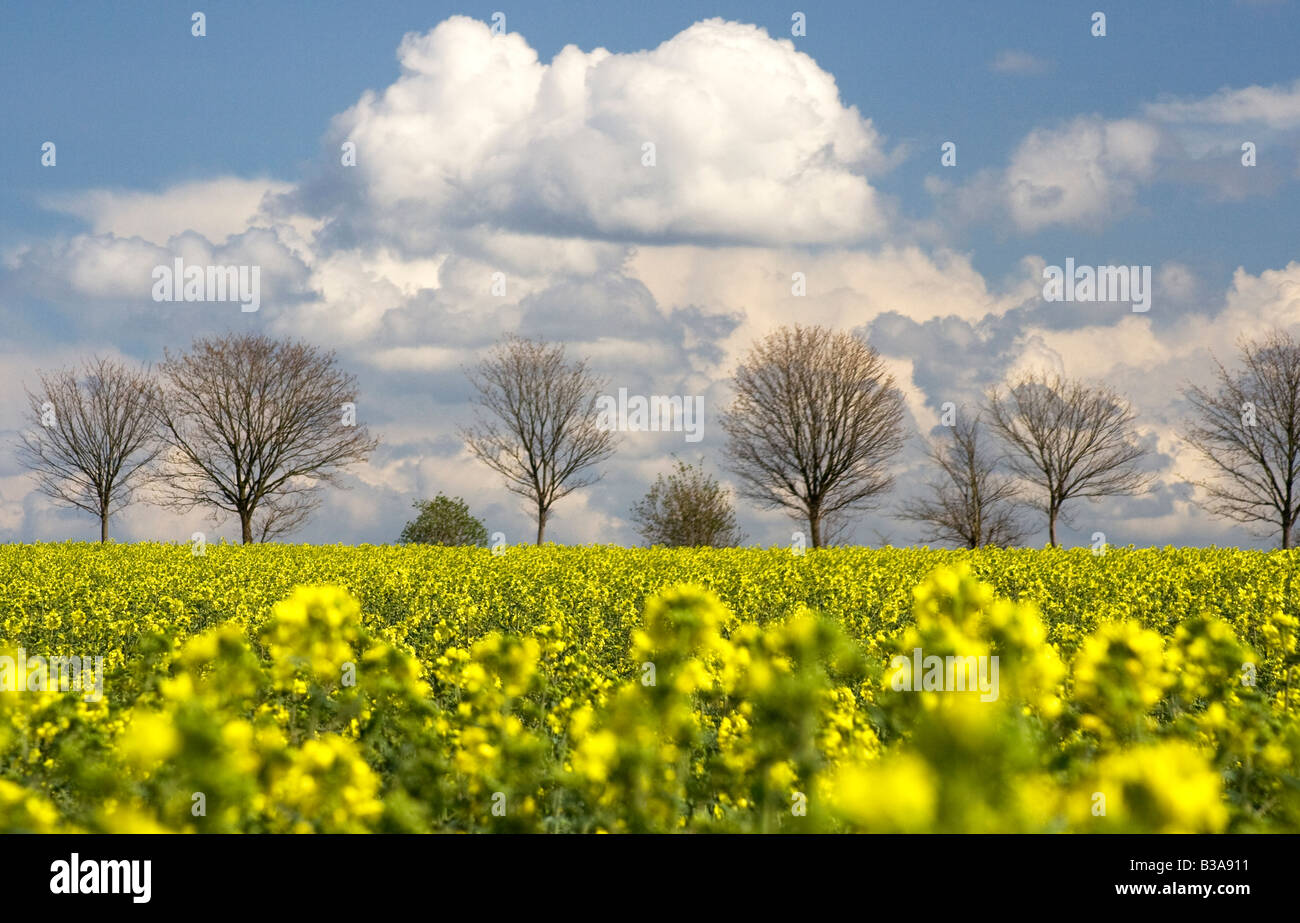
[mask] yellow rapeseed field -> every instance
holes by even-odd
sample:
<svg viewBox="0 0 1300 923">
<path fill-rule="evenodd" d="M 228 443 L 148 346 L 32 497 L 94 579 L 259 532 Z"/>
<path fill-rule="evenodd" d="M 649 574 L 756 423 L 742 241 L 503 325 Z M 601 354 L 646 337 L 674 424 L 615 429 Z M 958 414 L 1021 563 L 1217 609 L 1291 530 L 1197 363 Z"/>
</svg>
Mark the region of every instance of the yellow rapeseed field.
<svg viewBox="0 0 1300 923">
<path fill-rule="evenodd" d="M 264 546 L 93 545 L 67 543 L 0 547 L 0 830 L 120 832 L 856 831 L 1300 832 L 1300 685 L 1295 594 L 1298 553 L 1212 549 L 1008 550 L 640 550 L 605 547 L 480 549 Z"/>
</svg>

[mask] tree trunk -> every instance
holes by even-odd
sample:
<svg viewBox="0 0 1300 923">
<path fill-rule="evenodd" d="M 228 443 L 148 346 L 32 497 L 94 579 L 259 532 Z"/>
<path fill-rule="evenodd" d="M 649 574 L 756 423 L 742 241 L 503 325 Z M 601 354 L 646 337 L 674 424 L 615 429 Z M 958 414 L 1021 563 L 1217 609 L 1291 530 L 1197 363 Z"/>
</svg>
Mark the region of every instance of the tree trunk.
<svg viewBox="0 0 1300 923">
<path fill-rule="evenodd" d="M 240 516 L 242 535 L 242 544 L 253 544 L 252 519 L 251 514 L 241 512 Z"/>
<path fill-rule="evenodd" d="M 109 516 L 107 508 L 103 507 L 100 512 L 101 528 L 101 543 L 107 542 L 108 538 L 108 528 Z"/>
<path fill-rule="evenodd" d="M 812 548 L 821 548 L 821 515 L 819 510 L 810 510 L 809 515 L 810 539 Z"/>
<path fill-rule="evenodd" d="M 539 504 L 537 516 L 538 523 L 536 544 L 539 546 L 543 545 L 547 514 L 547 510 Z"/>
<path fill-rule="evenodd" d="M 1057 547 L 1057 538 L 1056 527 L 1057 511 L 1054 507 L 1049 510 L 1049 533 L 1050 543 L 1052 547 Z"/>
</svg>

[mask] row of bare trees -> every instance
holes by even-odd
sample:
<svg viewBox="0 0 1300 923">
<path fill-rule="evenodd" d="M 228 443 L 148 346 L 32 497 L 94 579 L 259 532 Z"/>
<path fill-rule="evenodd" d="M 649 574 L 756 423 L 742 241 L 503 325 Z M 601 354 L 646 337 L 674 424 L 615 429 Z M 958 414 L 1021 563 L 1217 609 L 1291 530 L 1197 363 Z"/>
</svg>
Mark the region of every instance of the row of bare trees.
<svg viewBox="0 0 1300 923">
<path fill-rule="evenodd" d="M 753 347 L 734 377 L 735 399 L 723 417 L 730 465 L 740 481 L 742 495 L 768 508 L 781 508 L 807 521 L 811 546 L 823 545 L 822 522 L 874 507 L 893 483 L 890 467 L 903 442 L 904 399 L 878 353 L 862 339 L 849 333 L 798 325 L 777 330 Z M 1064 504 L 1077 497 L 1099 497 L 1136 492 L 1149 480 L 1137 467 L 1142 455 L 1129 406 L 1110 389 L 1045 375 L 1027 375 L 989 393 L 986 408 L 970 418 L 952 415 L 947 442 L 930 443 L 927 449 L 938 475 L 922 498 L 904 506 L 897 515 L 926 525 L 928 541 L 949 541 L 970 546 L 1016 543 L 1029 531 L 1017 514 L 1032 494 L 1047 516 L 1051 544 L 1057 544 L 1056 525 Z M 1001 452 L 989 449 L 981 420 L 985 415 L 1001 442 Z"/>
<path fill-rule="evenodd" d="M 355 420 L 356 380 L 340 369 L 335 356 L 304 343 L 236 333 L 225 337 L 197 340 L 188 352 L 167 356 L 155 371 L 97 357 L 78 368 L 41 374 L 39 388 L 27 391 L 29 415 L 19 448 L 20 459 L 33 472 L 40 490 L 56 501 L 99 517 L 102 542 L 108 539 L 110 517 L 143 489 L 150 502 L 182 511 L 205 509 L 219 520 L 231 515 L 239 521 L 243 543 L 284 535 L 300 525 L 321 500 L 320 488 L 336 481 L 348 465 L 365 460 L 377 444 Z"/>
<path fill-rule="evenodd" d="M 931 486 L 934 497 L 908 506 L 902 515 L 930 526 L 930 537 L 968 545 L 1016 543 L 1029 531 L 1014 512 L 1026 500 L 1046 514 L 1051 545 L 1057 544 L 1056 524 L 1069 500 L 1138 493 L 1149 485 L 1153 476 L 1139 467 L 1144 453 L 1135 433 L 1132 407 L 1109 388 L 1042 375 L 1026 375 L 1007 388 L 991 390 L 984 410 L 953 425 L 946 445 L 932 443 L 929 454 L 944 476 Z M 1259 338 L 1239 341 L 1239 367 L 1234 370 L 1215 360 L 1214 381 L 1210 386 L 1187 385 L 1182 392 L 1193 411 L 1180 435 L 1205 464 L 1208 473 L 1190 481 L 1205 494 L 1210 512 L 1277 536 L 1282 549 L 1293 548 L 1300 509 L 1300 343 L 1284 331 L 1274 330 Z M 1005 448 L 1001 455 L 988 451 L 980 426 L 984 417 Z M 1010 477 L 998 472 L 1004 462 Z"/>
<path fill-rule="evenodd" d="M 728 466 L 737 479 L 739 495 L 768 509 L 781 509 L 807 524 L 812 547 L 825 545 L 828 529 L 841 531 L 853 514 L 876 507 L 895 481 L 890 468 L 905 442 L 903 397 L 881 356 L 859 336 L 822 327 L 794 325 L 780 328 L 753 345 L 732 377 L 733 400 L 721 416 Z M 936 475 L 923 495 L 896 510 L 898 517 L 925 525 L 926 539 L 970 546 L 1016 544 L 1031 531 L 1022 513 L 1035 508 L 1045 516 L 1051 545 L 1058 544 L 1057 526 L 1075 500 L 1138 494 L 1153 480 L 1131 404 L 1110 387 L 1031 372 L 990 390 L 979 408 L 945 421 L 948 436 L 926 444 Z M 554 502 L 600 479 L 596 467 L 615 452 L 616 435 L 597 424 L 596 399 L 605 382 L 593 374 L 584 360 L 567 361 L 563 346 L 509 337 L 469 374 L 478 394 L 479 421 L 461 432 L 471 453 L 503 477 L 509 489 L 526 498 L 537 520 L 539 545 Z M 1196 413 L 1182 435 L 1211 468 L 1210 476 L 1192 481 L 1207 494 L 1211 511 L 1245 523 L 1280 529 L 1282 547 L 1290 548 L 1300 508 L 1300 343 L 1276 330 L 1259 341 L 1241 341 L 1242 368 L 1234 372 L 1216 361 L 1216 381 L 1210 389 L 1191 385 L 1183 392 Z M 645 535 L 698 534 L 699 522 L 675 530 L 665 526 L 665 496 L 679 508 L 697 474 L 681 469 L 633 511 L 639 523 L 652 523 Z M 703 481 L 710 511 L 721 510 L 713 485 Z M 734 522 L 724 519 L 723 533 L 735 536 Z"/>
<path fill-rule="evenodd" d="M 28 392 L 30 415 L 19 453 L 45 495 L 98 516 L 105 541 L 111 515 L 144 488 L 150 503 L 238 518 L 244 543 L 285 535 L 300 525 L 350 465 L 365 461 L 378 443 L 355 418 L 357 384 L 332 354 L 303 343 L 248 334 L 197 340 L 188 352 L 166 356 L 155 371 L 97 358 L 81 368 L 42 375 L 39 389 Z M 733 400 L 720 417 L 728 463 L 741 497 L 807 522 L 810 545 L 820 548 L 856 514 L 878 506 L 893 484 L 893 462 L 905 443 L 903 397 L 881 356 L 863 338 L 823 327 L 795 325 L 780 328 L 752 346 L 732 377 Z M 981 406 L 964 415 L 947 406 L 946 436 L 926 443 L 935 474 L 925 493 L 894 512 L 927 528 L 926 539 L 974 546 L 1015 544 L 1030 532 L 1022 513 L 1032 507 L 1044 514 L 1051 544 L 1072 501 L 1138 493 L 1151 482 L 1131 405 L 1110 387 L 1029 373 L 987 392 Z M 598 422 L 597 399 L 605 383 L 558 345 L 507 336 L 468 375 L 476 393 L 477 419 L 461 432 L 470 453 L 502 477 L 509 490 L 527 499 L 541 545 L 554 503 L 601 478 L 597 467 L 615 453 L 618 435 Z M 1238 370 L 1216 363 L 1216 381 L 1209 389 L 1191 385 L 1183 392 L 1196 413 L 1182 434 L 1211 470 L 1198 484 L 1215 514 L 1280 530 L 1282 548 L 1290 548 L 1300 510 L 1300 344 L 1280 330 L 1255 341 L 1243 340 Z M 727 537 L 741 534 L 719 505 L 718 486 L 683 467 L 633 512 L 641 522 L 655 521 L 655 534 L 702 535 L 715 522 Z M 710 516 L 695 516 L 688 528 L 663 530 L 662 523 L 694 486 L 708 499 Z"/>
<path fill-rule="evenodd" d="M 1027 374 L 1005 388 L 990 390 L 985 407 L 969 417 L 956 416 L 946 442 L 931 443 L 927 452 L 941 474 L 930 486 L 933 495 L 905 506 L 901 516 L 928 526 L 927 540 L 951 541 L 971 547 L 1016 544 L 1031 530 L 1017 512 L 1031 506 L 1046 514 L 1050 545 L 1058 545 L 1057 526 L 1069 501 L 1133 494 L 1148 486 L 1153 477 L 1138 467 L 1145 453 L 1139 442 L 1130 405 L 1110 389 L 1046 374 Z M 983 419 L 1001 442 L 1001 453 L 989 449 Z"/>
</svg>

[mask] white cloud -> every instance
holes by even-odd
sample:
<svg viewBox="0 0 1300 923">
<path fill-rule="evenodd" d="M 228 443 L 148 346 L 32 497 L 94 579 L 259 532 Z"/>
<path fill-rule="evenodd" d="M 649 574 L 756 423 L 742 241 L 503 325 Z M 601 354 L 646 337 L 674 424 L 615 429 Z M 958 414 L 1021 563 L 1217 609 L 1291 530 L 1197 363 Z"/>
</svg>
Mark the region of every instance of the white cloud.
<svg viewBox="0 0 1300 923">
<path fill-rule="evenodd" d="M 228 176 L 178 184 L 158 192 L 98 189 L 71 195 L 63 194 L 48 197 L 45 201 L 51 209 L 77 216 L 88 222 L 95 235 L 138 236 L 156 244 L 164 244 L 171 238 L 189 231 L 199 234 L 216 244 L 224 243 L 229 236 L 241 233 L 257 222 L 264 196 L 284 194 L 292 184 L 262 179 L 246 179 Z"/>
<path fill-rule="evenodd" d="M 1156 297 L 1160 298 L 1162 302 L 1171 302 L 1184 305 L 1190 305 L 1195 301 L 1201 290 L 1201 282 L 1192 268 L 1180 262 L 1170 261 L 1157 268 L 1153 289 Z"/>
<path fill-rule="evenodd" d="M 1278 85 L 1267 87 L 1257 85 L 1241 88 L 1223 88 L 1209 96 L 1197 99 L 1166 99 L 1144 105 L 1143 112 L 1148 118 L 1163 122 L 1187 124 L 1240 125 L 1257 125 L 1280 130 L 1300 129 L 1300 78 L 1288 86 Z"/>
<path fill-rule="evenodd" d="M 1243 171 L 1238 163 L 1243 141 L 1253 141 L 1262 149 L 1292 148 L 1300 123 L 1300 82 L 1286 86 L 1225 88 L 1203 98 L 1159 100 L 1142 105 L 1134 118 L 1108 120 L 1096 115 L 1079 116 L 1059 126 L 1035 128 L 1018 143 L 1004 170 L 984 169 L 959 187 L 938 176 L 927 177 L 924 184 L 948 223 L 982 222 L 1006 214 L 1020 231 L 1031 233 L 1051 227 L 1098 229 L 1132 210 L 1141 187 L 1157 180 L 1210 187 L 1222 198 L 1238 199 L 1269 194 L 1280 184 L 1294 178 L 1290 169 L 1266 157 L 1257 171 Z M 1004 51 L 995 64 L 1010 72 L 1029 64 Z M 920 225 L 932 236 L 941 236 L 941 225 Z"/>
<path fill-rule="evenodd" d="M 926 252 L 916 246 L 888 246 L 875 250 L 811 252 L 768 248 L 705 248 L 679 246 L 638 248 L 628 267 L 644 283 L 660 305 L 694 304 L 720 311 L 743 312 L 743 322 L 729 339 L 737 350 L 777 326 L 794 321 L 850 329 L 865 325 L 883 312 L 896 312 L 917 321 L 953 316 L 972 321 L 1002 314 L 1041 294 L 1038 285 L 1021 285 L 1009 291 L 993 291 L 965 255 L 950 251 Z M 792 274 L 803 272 L 807 295 L 792 295 Z"/>
<path fill-rule="evenodd" d="M 547 65 L 519 34 L 495 35 L 480 21 L 454 16 L 424 35 L 407 35 L 398 51 L 403 75 L 382 93 L 369 93 L 333 122 L 331 149 L 349 139 L 358 145 L 354 181 L 345 203 L 336 202 L 329 181 L 294 198 L 293 208 L 322 209 L 350 228 L 368 225 L 412 250 L 427 252 L 448 229 L 488 225 L 502 229 L 573 237 L 770 242 L 798 239 L 809 244 L 858 240 L 884 230 L 883 208 L 863 172 L 887 163 L 871 121 L 841 103 L 834 79 L 788 40 L 774 40 L 758 27 L 714 20 L 697 23 L 652 50 L 626 54 L 567 46 Z M 655 167 L 642 165 L 645 143 L 655 144 Z M 353 212 L 358 197 L 364 213 Z"/>
<path fill-rule="evenodd" d="M 1188 379 L 1200 381 L 1211 373 L 1210 354 L 1230 364 L 1235 358 L 1236 342 L 1242 337 L 1257 338 L 1274 327 L 1300 329 L 1300 262 L 1292 262 L 1283 268 L 1252 275 L 1239 267 L 1219 309 L 1211 313 L 1179 313 L 1179 324 L 1154 324 L 1156 310 L 1177 310 L 1177 305 L 1166 302 L 1148 315 L 1126 314 L 1120 321 L 1057 331 L 1030 325 L 1023 334 L 1026 354 L 1061 356 L 1062 368 L 1069 375 L 1126 384 L 1138 403 L 1153 410 L 1167 409 L 1177 402 L 1178 391 Z"/>
<path fill-rule="evenodd" d="M 1004 50 L 997 55 L 990 65 L 991 70 L 1000 73 L 1023 75 L 1033 75 L 1045 73 L 1050 68 L 1047 61 L 1029 53 L 1015 50 Z"/>
<path fill-rule="evenodd" d="M 254 227 L 228 237 L 219 245 L 190 230 L 158 246 L 139 237 L 122 238 L 109 233 L 48 239 L 15 251 L 7 256 L 8 286 L 15 297 L 40 298 L 56 305 L 56 310 L 74 320 L 81 336 L 117 334 L 125 323 L 145 322 L 141 330 L 151 340 L 180 330 L 192 334 L 215 319 L 241 313 L 233 297 L 223 304 L 155 302 L 153 270 L 159 266 L 171 267 L 178 257 L 188 266 L 254 266 L 259 268 L 261 312 L 274 317 L 310 295 L 310 276 L 304 263 L 282 242 L 277 229 Z"/>
<path fill-rule="evenodd" d="M 426 371 L 455 369 L 465 361 L 466 353 L 462 350 L 425 345 L 410 347 L 395 347 L 378 351 L 369 357 L 372 364 L 387 369 L 402 371 Z"/>
<path fill-rule="evenodd" d="M 1010 215 L 1022 230 L 1033 231 L 1052 225 L 1097 227 L 1130 209 L 1138 184 L 1152 174 L 1160 134 L 1150 126 L 1135 120 L 1105 121 L 1096 117 L 1079 117 L 1060 128 L 1034 130 L 1022 141 L 1013 155 L 1002 182 Z"/>
</svg>

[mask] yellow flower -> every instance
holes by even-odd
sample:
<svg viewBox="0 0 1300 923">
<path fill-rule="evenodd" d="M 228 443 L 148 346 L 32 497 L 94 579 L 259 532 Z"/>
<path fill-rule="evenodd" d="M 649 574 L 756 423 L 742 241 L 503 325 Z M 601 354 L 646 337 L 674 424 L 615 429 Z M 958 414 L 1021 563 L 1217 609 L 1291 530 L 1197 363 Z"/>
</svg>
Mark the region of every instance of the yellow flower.
<svg viewBox="0 0 1300 923">
<path fill-rule="evenodd" d="M 164 713 L 135 711 L 132 715 L 119 741 L 119 751 L 122 757 L 139 768 L 146 769 L 152 767 L 176 753 L 180 744 L 180 737 L 170 717 Z"/>
<path fill-rule="evenodd" d="M 1195 747 L 1182 741 L 1169 741 L 1135 748 L 1103 757 L 1084 787 L 1072 800 L 1072 814 L 1076 829 L 1106 832 L 1176 833 L 1221 833 L 1228 821 L 1228 810 L 1223 798 L 1223 779 Z"/>
<path fill-rule="evenodd" d="M 834 813 L 862 832 L 923 832 L 931 829 L 934 821 L 937 798 L 937 780 L 929 766 L 918 757 L 904 753 L 896 753 L 877 762 L 842 767 L 825 780 L 820 792 Z"/>
</svg>

